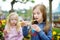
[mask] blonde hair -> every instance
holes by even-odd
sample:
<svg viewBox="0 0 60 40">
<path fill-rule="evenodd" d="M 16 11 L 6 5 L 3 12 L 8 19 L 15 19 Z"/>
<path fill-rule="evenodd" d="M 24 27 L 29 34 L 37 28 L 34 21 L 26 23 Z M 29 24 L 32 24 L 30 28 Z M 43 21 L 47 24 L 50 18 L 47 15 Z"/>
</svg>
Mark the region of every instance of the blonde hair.
<svg viewBox="0 0 60 40">
<path fill-rule="evenodd" d="M 11 28 L 10 21 L 10 17 L 14 15 L 15 15 L 17 19 L 16 30 L 17 31 L 19 31 L 20 27 L 20 26 L 18 18 L 18 14 L 15 12 L 13 12 L 10 14 L 9 15 L 7 18 L 7 23 L 6 24 L 8 28 L 8 31 L 10 31 L 10 26 Z"/>
<path fill-rule="evenodd" d="M 46 24 L 44 28 L 44 31 L 47 33 L 50 28 L 49 22 L 47 20 L 46 15 L 47 11 L 46 13 L 46 9 L 45 5 L 41 4 L 37 4 L 39 5 L 34 6 L 33 11 L 38 7 L 42 13 L 43 15 L 42 14 L 43 18 L 43 22 L 47 23 Z M 33 19 L 34 21 L 34 17 L 33 15 Z"/>
</svg>

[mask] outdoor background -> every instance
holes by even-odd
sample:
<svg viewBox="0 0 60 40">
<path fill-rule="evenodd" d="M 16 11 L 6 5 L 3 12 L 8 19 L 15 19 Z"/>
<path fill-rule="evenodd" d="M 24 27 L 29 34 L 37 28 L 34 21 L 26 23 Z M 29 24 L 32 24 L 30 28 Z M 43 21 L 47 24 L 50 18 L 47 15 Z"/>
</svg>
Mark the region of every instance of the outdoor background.
<svg viewBox="0 0 60 40">
<path fill-rule="evenodd" d="M 9 14 L 10 9 L 11 10 L 14 10 L 18 13 L 20 21 L 21 20 L 31 21 L 32 19 L 32 9 L 35 5 L 40 4 L 44 4 L 46 6 L 47 10 L 47 19 L 50 23 L 51 21 L 52 27 L 52 40 L 60 40 L 60 0 L 0 0 L 0 40 L 3 40 L 3 30 L 5 26 L 6 22 L 6 18 Z M 28 35 L 27 39 L 24 40 L 30 40 L 30 35 Z"/>
</svg>

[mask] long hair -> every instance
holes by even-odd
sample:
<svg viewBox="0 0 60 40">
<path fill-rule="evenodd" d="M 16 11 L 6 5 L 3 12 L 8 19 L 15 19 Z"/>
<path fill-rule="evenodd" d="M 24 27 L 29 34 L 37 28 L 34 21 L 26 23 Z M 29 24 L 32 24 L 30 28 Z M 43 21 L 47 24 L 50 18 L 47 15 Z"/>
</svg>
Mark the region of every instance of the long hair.
<svg viewBox="0 0 60 40">
<path fill-rule="evenodd" d="M 47 33 L 50 27 L 49 24 L 48 20 L 47 22 L 46 12 L 47 14 L 45 5 L 41 4 L 37 4 L 39 5 L 34 6 L 33 11 L 38 7 L 42 13 L 43 18 L 43 22 L 47 23 L 46 24 L 44 28 L 44 31 Z M 33 15 L 33 19 L 34 21 L 34 17 Z"/>
<path fill-rule="evenodd" d="M 14 15 L 16 16 L 17 20 L 16 27 L 16 31 L 19 31 L 20 26 L 18 18 L 18 14 L 16 12 L 12 12 L 12 13 L 8 15 L 7 19 L 7 23 L 6 24 L 8 28 L 8 31 L 10 31 L 10 26 L 11 28 L 10 22 L 11 17 L 10 19 L 10 17 Z"/>
</svg>

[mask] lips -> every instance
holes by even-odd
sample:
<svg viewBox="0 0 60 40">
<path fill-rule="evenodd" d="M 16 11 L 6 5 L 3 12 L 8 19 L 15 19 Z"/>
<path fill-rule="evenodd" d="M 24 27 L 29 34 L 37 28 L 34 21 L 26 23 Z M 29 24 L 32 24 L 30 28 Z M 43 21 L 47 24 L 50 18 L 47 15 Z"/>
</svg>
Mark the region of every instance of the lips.
<svg viewBox="0 0 60 40">
<path fill-rule="evenodd" d="M 36 21 L 38 18 L 35 18 Z"/>
</svg>

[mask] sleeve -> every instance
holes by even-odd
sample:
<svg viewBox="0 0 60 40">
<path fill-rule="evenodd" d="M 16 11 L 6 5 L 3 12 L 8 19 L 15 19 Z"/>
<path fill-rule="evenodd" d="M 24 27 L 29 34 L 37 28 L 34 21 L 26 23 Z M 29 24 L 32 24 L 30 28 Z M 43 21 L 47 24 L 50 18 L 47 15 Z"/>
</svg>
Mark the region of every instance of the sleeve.
<svg viewBox="0 0 60 40">
<path fill-rule="evenodd" d="M 7 40 L 8 40 L 8 34 L 5 35 L 4 33 L 4 39 Z M 7 30 L 7 29 L 8 28 L 6 24 L 4 31 Z"/>
<path fill-rule="evenodd" d="M 23 26 L 25 27 L 22 27 L 24 37 L 25 36 L 27 36 L 29 31 L 28 27 L 27 26 Z"/>
<path fill-rule="evenodd" d="M 41 38 L 41 39 L 46 40 L 52 40 L 52 30 L 50 29 L 52 29 L 51 27 L 46 35 L 45 32 L 41 30 L 39 33 L 38 31 L 38 33 Z"/>
</svg>

